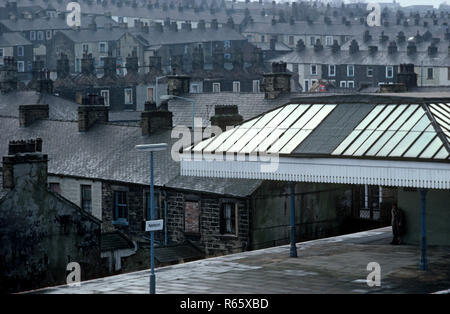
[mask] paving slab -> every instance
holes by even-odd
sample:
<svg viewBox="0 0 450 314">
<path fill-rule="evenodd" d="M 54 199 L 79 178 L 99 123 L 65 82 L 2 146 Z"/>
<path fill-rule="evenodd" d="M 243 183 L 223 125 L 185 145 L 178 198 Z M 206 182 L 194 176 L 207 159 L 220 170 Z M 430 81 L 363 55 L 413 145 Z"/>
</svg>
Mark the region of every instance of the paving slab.
<svg viewBox="0 0 450 314">
<path fill-rule="evenodd" d="M 391 237 L 391 228 L 382 228 L 374 230 L 312 241 L 297 243 L 298 258 L 289 257 L 289 245 L 228 255 L 164 267 L 156 269 L 156 292 L 167 294 L 185 294 L 226 293 L 224 294 L 273 293 L 289 294 L 294 293 L 347 293 L 351 294 L 384 293 L 448 293 L 450 286 L 450 247 L 428 247 L 429 271 L 419 271 L 420 248 L 416 246 L 404 245 L 393 246 L 389 244 Z M 133 294 L 148 293 L 149 270 L 135 272 L 82 282 L 79 286 L 61 286 L 42 289 L 32 292 L 46 294 L 83 293 L 87 294 L 96 293 L 126 293 Z M 371 271 L 366 268 L 371 261 L 380 264 L 380 286 L 369 287 L 367 277 Z"/>
</svg>

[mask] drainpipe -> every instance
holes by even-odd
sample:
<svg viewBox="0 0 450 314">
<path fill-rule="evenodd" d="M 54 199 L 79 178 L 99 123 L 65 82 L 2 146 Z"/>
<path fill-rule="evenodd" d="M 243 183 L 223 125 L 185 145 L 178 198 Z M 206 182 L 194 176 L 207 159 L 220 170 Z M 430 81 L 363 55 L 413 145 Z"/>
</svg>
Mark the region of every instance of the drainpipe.
<svg viewBox="0 0 450 314">
<path fill-rule="evenodd" d="M 427 189 L 420 189 L 421 203 L 421 250 L 420 269 L 423 270 L 427 270 L 428 268 L 427 256 L 426 239 L 426 201 Z"/>
</svg>

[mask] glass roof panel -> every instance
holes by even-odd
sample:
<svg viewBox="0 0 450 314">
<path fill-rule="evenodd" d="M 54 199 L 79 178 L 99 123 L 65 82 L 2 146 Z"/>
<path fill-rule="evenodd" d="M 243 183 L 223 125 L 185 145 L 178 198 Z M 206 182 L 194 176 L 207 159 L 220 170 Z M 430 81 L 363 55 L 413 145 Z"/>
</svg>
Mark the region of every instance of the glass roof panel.
<svg viewBox="0 0 450 314">
<path fill-rule="evenodd" d="M 397 131 L 391 130 L 387 130 L 375 143 L 369 150 L 370 151 L 366 152 L 366 155 L 370 156 L 374 156 L 377 155 L 378 152 L 386 143 L 395 133 Z"/>
<path fill-rule="evenodd" d="M 246 133 L 248 129 L 252 127 L 260 118 L 260 117 L 248 121 L 237 127 L 235 131 L 223 141 L 220 141 L 216 147 L 214 148 L 216 152 L 223 152 L 227 150 L 238 140 Z M 208 148 L 204 151 L 209 151 L 213 148 L 207 147 Z M 215 144 L 217 142 L 213 141 L 215 142 L 211 144 Z"/>
<path fill-rule="evenodd" d="M 261 152 L 265 152 L 268 148 L 271 145 L 280 138 L 285 131 L 284 129 L 277 128 L 268 136 L 260 143 L 256 150 L 256 151 Z"/>
<path fill-rule="evenodd" d="M 281 123 L 280 122 L 279 128 L 283 128 L 286 129 L 290 127 L 306 110 L 311 106 L 307 104 L 302 104 L 300 105 L 294 105 L 297 106 L 295 110 Z"/>
<path fill-rule="evenodd" d="M 294 123 L 291 127 L 291 129 L 297 129 L 297 131 L 302 128 L 303 128 L 305 124 L 309 122 L 319 111 L 323 106 L 324 105 L 313 105 Z"/>
<path fill-rule="evenodd" d="M 409 105 L 407 109 L 403 112 L 403 114 L 399 116 L 399 117 L 389 128 L 389 130 L 398 130 L 409 118 L 419 107 L 419 105 Z"/>
<path fill-rule="evenodd" d="M 428 146 L 425 150 L 420 156 L 420 158 L 432 158 L 437 151 L 441 148 L 443 144 L 440 138 L 438 137 L 436 137 Z"/>
<path fill-rule="evenodd" d="M 424 114 L 421 118 L 411 129 L 411 131 L 419 131 L 419 132 L 423 131 L 429 126 L 431 122 L 426 114 Z"/>
<path fill-rule="evenodd" d="M 408 131 L 412 129 L 412 128 L 419 120 L 425 113 L 425 111 L 421 108 L 419 108 L 412 116 L 408 118 L 408 120 L 398 129 L 404 131 Z"/>
<path fill-rule="evenodd" d="M 450 115 L 450 104 L 440 103 L 436 104 L 432 104 L 433 108 L 434 106 L 439 108 L 443 111 L 447 113 L 447 115 Z"/>
<path fill-rule="evenodd" d="M 302 129 L 293 137 L 291 141 L 290 141 L 284 146 L 280 152 L 280 153 L 284 154 L 288 154 L 292 152 L 312 131 L 312 129 Z"/>
<path fill-rule="evenodd" d="M 431 141 L 436 135 L 436 134 L 432 126 L 429 126 L 416 141 L 408 150 L 404 155 L 403 157 L 409 157 L 413 158 L 418 157 L 418 156 Z"/>
<path fill-rule="evenodd" d="M 267 125 L 281 110 L 282 112 L 283 107 L 276 109 L 271 111 L 267 113 L 262 115 L 258 121 L 250 128 L 254 129 L 261 129 Z"/>
<path fill-rule="evenodd" d="M 330 112 L 334 109 L 336 105 L 324 105 L 320 110 L 302 129 L 306 129 L 313 130 L 322 122 L 325 117 L 327 117 Z"/>
<path fill-rule="evenodd" d="M 339 155 L 343 153 L 343 152 L 348 146 L 362 131 L 360 130 L 354 130 L 346 137 L 332 153 L 332 155 Z"/>
<path fill-rule="evenodd" d="M 442 127 L 448 130 L 450 130 L 450 124 L 448 124 L 446 123 L 437 116 L 434 116 L 435 119 L 438 124 Z"/>
<path fill-rule="evenodd" d="M 395 148 L 389 155 L 391 157 L 400 157 L 416 139 L 420 136 L 421 132 L 419 131 L 410 131 Z"/>
<path fill-rule="evenodd" d="M 368 125 L 367 129 L 374 130 L 378 128 L 379 126 L 390 113 L 394 110 L 397 105 L 387 105 L 381 113 Z"/>
<path fill-rule="evenodd" d="M 430 110 L 432 114 L 439 114 L 445 120 L 450 122 L 450 113 L 449 113 L 441 107 L 437 106 L 430 106 Z"/>
<path fill-rule="evenodd" d="M 253 138 L 240 150 L 240 153 L 250 153 L 264 140 L 276 129 L 272 128 L 267 128 L 267 127 L 263 129 Z"/>
<path fill-rule="evenodd" d="M 344 155 L 353 155 L 354 153 L 362 144 L 373 132 L 372 130 L 364 130 L 359 136 L 345 151 L 343 154 Z"/>
<path fill-rule="evenodd" d="M 377 105 L 376 107 L 372 109 L 372 110 L 360 123 L 355 129 L 356 130 L 360 130 L 364 129 L 377 117 L 380 112 L 384 109 L 385 105 Z"/>
<path fill-rule="evenodd" d="M 446 148 L 443 146 L 434 157 L 436 159 L 445 159 L 449 158 L 449 154 Z"/>
<path fill-rule="evenodd" d="M 270 128 L 274 128 L 278 126 L 281 123 L 291 114 L 294 109 L 296 109 L 297 105 L 287 105 L 266 125 L 266 127 Z"/>
<path fill-rule="evenodd" d="M 376 155 L 376 156 L 380 156 L 384 157 L 389 155 L 389 154 L 400 142 L 406 135 L 409 132 L 405 131 L 401 131 L 399 130 L 389 139 L 383 147 Z"/>
<path fill-rule="evenodd" d="M 375 130 L 377 131 L 373 131 L 372 133 L 367 139 L 353 154 L 355 156 L 361 156 L 365 154 L 365 153 L 373 144 L 383 133 L 385 131 L 381 130 Z"/>
<path fill-rule="evenodd" d="M 206 139 L 200 142 L 196 145 L 195 146 L 192 150 L 195 152 L 200 152 L 209 144 L 216 138 L 214 137 L 210 137 L 212 138 Z M 222 132 L 221 134 L 223 134 Z"/>
<path fill-rule="evenodd" d="M 274 143 L 273 144 L 269 150 L 269 153 L 278 153 L 286 144 L 298 131 L 298 129 L 291 129 L 293 128 L 286 130 L 286 132 Z"/>
<path fill-rule="evenodd" d="M 394 121 L 403 113 L 408 106 L 409 105 L 402 104 L 400 106 L 399 104 L 396 108 L 385 120 L 377 129 L 381 130 L 385 130 L 390 126 L 391 126 Z"/>
</svg>

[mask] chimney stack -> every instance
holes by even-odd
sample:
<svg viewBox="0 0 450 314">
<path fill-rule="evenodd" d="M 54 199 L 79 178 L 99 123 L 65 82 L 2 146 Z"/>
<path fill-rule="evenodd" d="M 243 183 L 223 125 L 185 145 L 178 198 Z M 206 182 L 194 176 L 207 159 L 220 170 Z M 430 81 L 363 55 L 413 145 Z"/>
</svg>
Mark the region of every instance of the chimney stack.
<svg viewBox="0 0 450 314">
<path fill-rule="evenodd" d="M 19 108 L 19 121 L 20 127 L 27 127 L 31 125 L 34 121 L 39 120 L 48 119 L 49 117 L 49 105 L 47 104 L 32 104 L 30 105 L 20 105 Z"/>
<path fill-rule="evenodd" d="M 320 39 L 317 39 L 315 44 L 314 45 L 314 51 L 317 52 L 322 51 L 323 49 L 323 45 L 321 43 Z"/>
<path fill-rule="evenodd" d="M 388 46 L 388 54 L 393 54 L 397 53 L 397 51 L 398 49 L 395 41 L 391 41 Z"/>
<path fill-rule="evenodd" d="M 88 97 L 83 97 L 82 101 L 82 105 L 78 107 L 78 128 L 79 132 L 86 132 L 96 123 L 105 123 L 109 121 L 109 109 L 104 104 L 104 98 L 100 96 L 94 94 L 90 94 L 86 96 Z"/>
<path fill-rule="evenodd" d="M 243 117 L 239 114 L 237 105 L 215 105 L 215 115 L 210 118 L 211 125 L 218 126 L 223 130 L 221 131 L 226 131 L 226 128 L 240 123 L 243 121 Z"/>
<path fill-rule="evenodd" d="M 162 71 L 162 66 L 161 57 L 157 56 L 150 56 L 149 59 L 149 68 L 150 72 L 154 72 L 152 71 L 158 72 L 158 73 Z"/>
<path fill-rule="evenodd" d="M 197 28 L 200 30 L 205 30 L 206 28 L 205 20 L 202 19 L 201 21 L 200 19 L 197 25 Z"/>
<path fill-rule="evenodd" d="M 369 52 L 370 54 L 374 54 L 378 52 L 378 46 L 372 45 L 367 48 L 369 48 Z"/>
<path fill-rule="evenodd" d="M 65 78 L 69 76 L 70 70 L 69 61 L 67 55 L 63 53 L 61 53 L 60 57 L 57 61 L 57 77 L 60 78 Z"/>
<path fill-rule="evenodd" d="M 349 52 L 350 54 L 354 54 L 358 52 L 359 52 L 359 47 L 358 43 L 354 38 L 351 42 L 351 43 L 349 47 Z"/>
<path fill-rule="evenodd" d="M 50 72 L 48 69 L 44 69 L 39 73 L 38 86 L 38 91 L 41 93 L 53 94 L 53 82 L 50 78 Z"/>
<path fill-rule="evenodd" d="M 382 32 L 379 39 L 380 43 L 384 43 L 388 41 L 389 40 L 389 36 L 388 36 L 384 34 L 384 31 L 382 31 Z"/>
<path fill-rule="evenodd" d="M 212 19 L 211 24 L 211 29 L 213 29 L 217 30 L 218 28 L 218 23 L 217 19 Z"/>
<path fill-rule="evenodd" d="M 400 64 L 400 70 L 398 74 L 397 75 L 397 83 L 403 84 L 408 89 L 412 87 L 417 87 L 417 75 L 414 71 L 414 64 Z"/>
<path fill-rule="evenodd" d="M 372 36 L 370 34 L 369 30 L 366 30 L 364 33 L 363 37 L 363 41 L 366 43 L 372 40 Z"/>
<path fill-rule="evenodd" d="M 402 43 L 406 41 L 406 37 L 403 31 L 400 31 L 397 36 L 397 41 L 400 43 Z"/>
<path fill-rule="evenodd" d="M 8 189 L 12 189 L 15 187 L 20 187 L 23 183 L 27 184 L 31 183 L 37 186 L 41 189 L 47 187 L 48 156 L 42 153 L 42 139 L 36 138 L 37 139 L 14 141 L 10 141 L 8 148 L 8 155 L 3 157 L 3 188 Z"/>
<path fill-rule="evenodd" d="M 276 45 L 277 39 L 275 38 L 271 38 L 270 41 L 270 49 L 271 51 L 275 51 L 276 49 Z"/>
<path fill-rule="evenodd" d="M 17 76 L 17 63 L 14 57 L 4 57 L 2 66 L 0 66 L 0 92 L 5 93 L 17 90 L 18 79 Z"/>
<path fill-rule="evenodd" d="M 304 41 L 301 39 L 300 38 L 297 42 L 296 47 L 297 52 L 300 52 L 304 51 L 306 47 Z"/>
<path fill-rule="evenodd" d="M 153 29 L 157 32 L 163 32 L 163 27 L 162 23 L 158 22 L 157 22 L 153 24 Z"/>
<path fill-rule="evenodd" d="M 93 74 L 94 72 L 94 61 L 92 57 L 92 54 L 87 54 L 85 53 L 81 61 L 82 65 L 81 64 L 82 70 L 81 68 L 82 74 L 86 75 Z"/>
<path fill-rule="evenodd" d="M 407 46 L 407 55 L 410 55 L 408 56 L 415 54 L 417 51 L 417 47 L 415 43 L 413 42 L 409 42 Z"/>
<path fill-rule="evenodd" d="M 104 64 L 103 69 L 104 67 L 104 77 L 115 77 L 117 73 L 116 64 L 116 58 L 112 56 L 108 56 L 103 58 Z"/>
<path fill-rule="evenodd" d="M 272 65 L 272 72 L 263 74 L 263 81 L 262 86 L 265 93 L 265 99 L 273 99 L 277 98 L 280 94 L 287 93 L 291 92 L 290 83 L 291 73 L 287 72 L 287 64 L 283 62 L 273 62 Z"/>
<path fill-rule="evenodd" d="M 433 43 L 428 47 L 427 51 L 429 56 L 433 56 L 437 55 L 438 51 L 438 47 L 434 44 Z"/>
<path fill-rule="evenodd" d="M 137 51 L 132 51 L 132 55 L 131 56 L 127 56 L 126 61 L 126 65 L 127 73 L 138 73 L 139 70 L 138 59 L 136 52 Z"/>
<path fill-rule="evenodd" d="M 154 133 L 156 131 L 167 129 L 171 129 L 173 126 L 173 115 L 170 111 L 162 109 L 168 107 L 167 103 L 166 101 L 161 103 L 160 107 L 161 109 L 157 111 L 156 103 L 152 102 L 146 102 L 144 106 L 145 108 L 141 115 L 141 128 L 143 136 L 147 136 Z"/>
<path fill-rule="evenodd" d="M 335 41 L 334 39 L 333 44 L 331 47 L 332 53 L 336 53 L 340 51 L 341 50 L 341 46 L 338 43 L 336 39 Z"/>
</svg>

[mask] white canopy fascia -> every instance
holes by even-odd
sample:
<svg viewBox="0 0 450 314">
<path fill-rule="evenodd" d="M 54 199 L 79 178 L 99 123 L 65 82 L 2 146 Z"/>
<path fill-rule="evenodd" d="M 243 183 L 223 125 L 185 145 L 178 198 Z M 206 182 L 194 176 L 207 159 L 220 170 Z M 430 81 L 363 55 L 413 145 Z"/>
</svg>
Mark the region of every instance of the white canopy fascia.
<svg viewBox="0 0 450 314">
<path fill-rule="evenodd" d="M 268 158 L 249 155 L 228 155 L 224 157 L 206 153 L 193 155 L 185 152 L 181 157 L 181 174 L 188 176 L 272 180 L 296 182 L 332 183 L 341 184 L 363 184 L 402 187 L 442 189 L 450 189 L 450 163 L 444 162 L 430 162 L 395 160 L 382 160 L 339 158 L 311 158 L 283 157 L 273 156 Z"/>
</svg>

